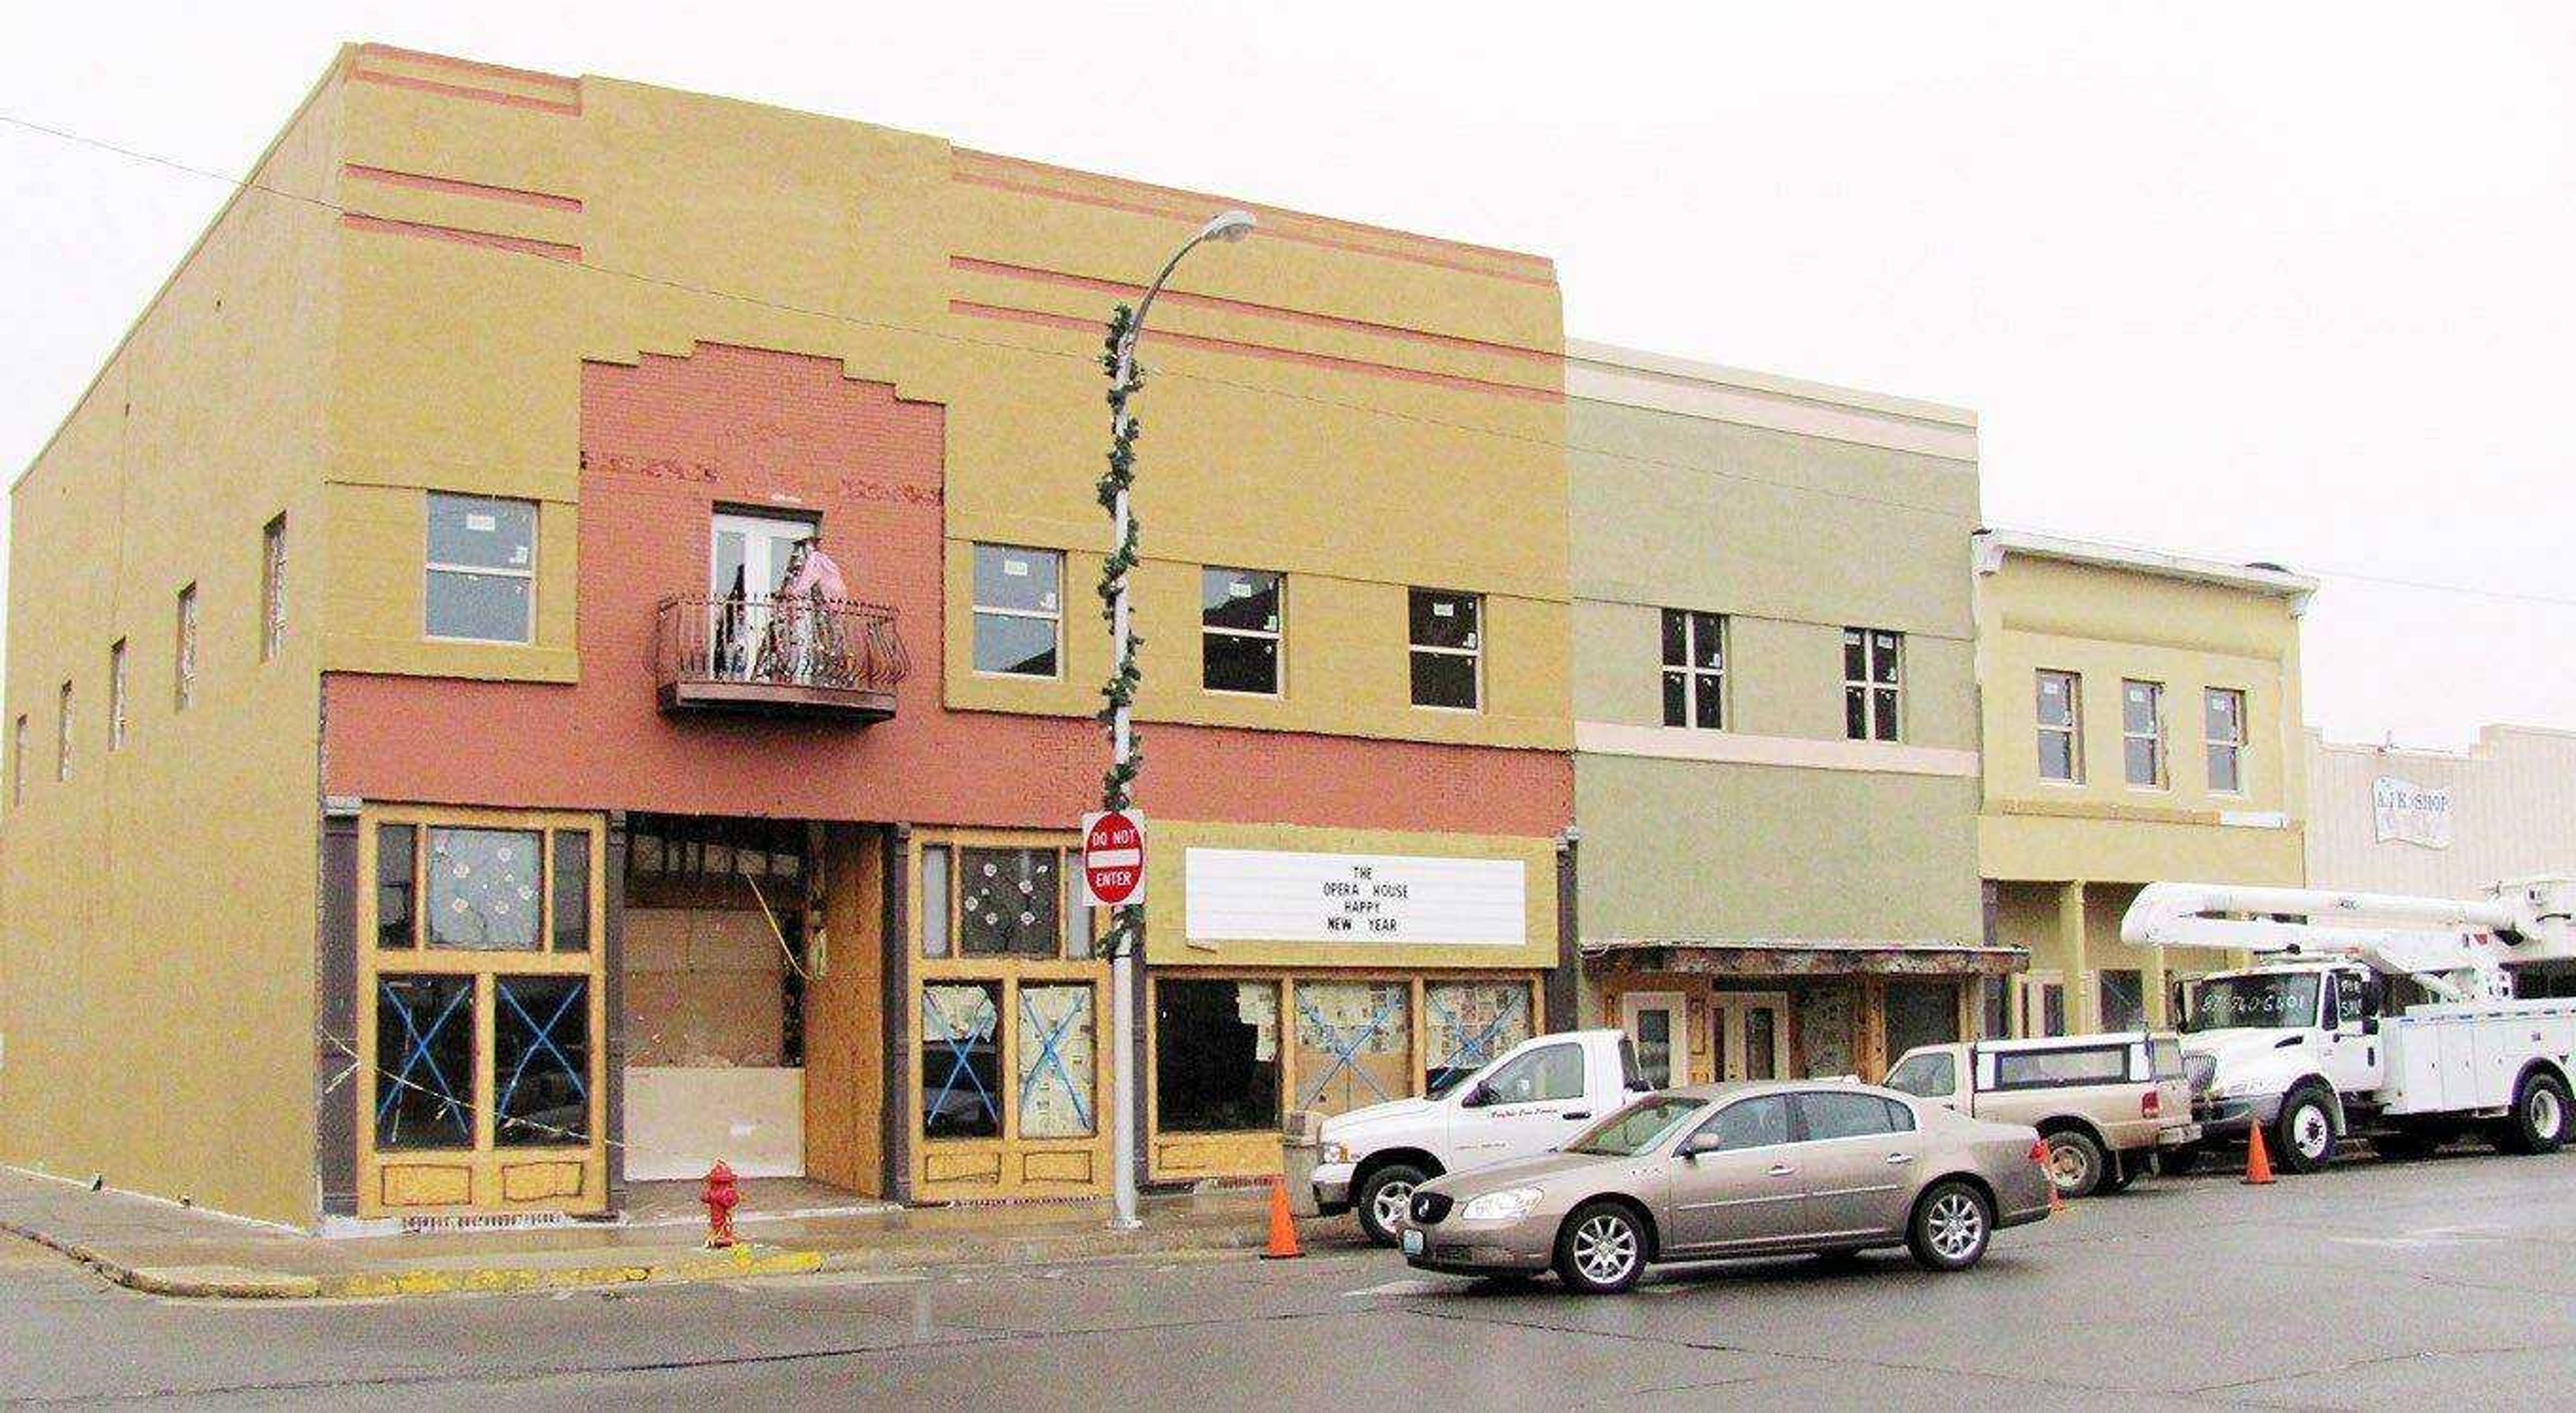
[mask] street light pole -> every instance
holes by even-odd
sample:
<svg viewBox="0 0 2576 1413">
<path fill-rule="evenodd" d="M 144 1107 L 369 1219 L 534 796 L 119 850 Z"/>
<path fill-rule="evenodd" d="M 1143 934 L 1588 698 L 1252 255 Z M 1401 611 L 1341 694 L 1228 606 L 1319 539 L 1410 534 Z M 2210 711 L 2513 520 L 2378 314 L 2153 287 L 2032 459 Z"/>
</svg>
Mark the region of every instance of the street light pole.
<svg viewBox="0 0 2576 1413">
<path fill-rule="evenodd" d="M 1139 430 L 1126 405 L 1141 385 L 1133 355 L 1154 300 L 1183 258 L 1207 241 L 1235 242 L 1251 232 L 1256 222 L 1248 212 L 1231 209 L 1210 220 L 1169 258 L 1130 313 L 1123 305 L 1113 317 L 1105 365 L 1110 378 L 1112 448 L 1099 495 L 1112 520 L 1112 542 L 1099 590 L 1107 604 L 1115 666 L 1105 690 L 1113 760 L 1103 783 L 1103 810 L 1125 810 L 1133 804 L 1133 785 L 1142 768 L 1135 754 L 1130 712 L 1138 680 L 1128 580 L 1137 562 L 1138 529 L 1130 504 L 1134 440 Z M 1137 1076 L 1134 1014 L 1135 950 L 1143 929 L 1143 906 L 1134 902 L 1117 908 L 1105 941 L 1112 964 L 1113 1143 L 1113 1227 L 1137 1228 Z"/>
</svg>

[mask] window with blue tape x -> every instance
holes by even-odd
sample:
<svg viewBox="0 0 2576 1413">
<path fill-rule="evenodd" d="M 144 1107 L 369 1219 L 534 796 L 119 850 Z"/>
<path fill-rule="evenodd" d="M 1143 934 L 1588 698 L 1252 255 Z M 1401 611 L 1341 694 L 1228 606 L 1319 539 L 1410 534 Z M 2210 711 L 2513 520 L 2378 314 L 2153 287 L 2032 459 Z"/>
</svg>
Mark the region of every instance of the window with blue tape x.
<svg viewBox="0 0 2576 1413">
<path fill-rule="evenodd" d="M 1018 1131 L 1022 1138 L 1088 1137 L 1096 1132 L 1094 1112 L 1094 999 L 1090 984 L 1024 985 L 1018 989 L 1019 1014 L 1016 1040 Z"/>
<path fill-rule="evenodd" d="M 920 1070 L 923 1132 L 925 1139 L 1000 1137 L 1002 1128 L 999 982 L 925 984 L 921 994 L 922 1057 Z"/>
<path fill-rule="evenodd" d="M 473 977 L 448 975 L 384 975 L 377 978 L 375 1144 L 379 1151 L 472 1148 L 475 1142 L 473 1107 L 476 1024 Z"/>
<path fill-rule="evenodd" d="M 494 1045 L 495 1146 L 507 1147 L 586 1146 L 590 1140 L 590 1033 L 587 978 L 578 977 L 501 976 L 495 982 Z"/>
</svg>

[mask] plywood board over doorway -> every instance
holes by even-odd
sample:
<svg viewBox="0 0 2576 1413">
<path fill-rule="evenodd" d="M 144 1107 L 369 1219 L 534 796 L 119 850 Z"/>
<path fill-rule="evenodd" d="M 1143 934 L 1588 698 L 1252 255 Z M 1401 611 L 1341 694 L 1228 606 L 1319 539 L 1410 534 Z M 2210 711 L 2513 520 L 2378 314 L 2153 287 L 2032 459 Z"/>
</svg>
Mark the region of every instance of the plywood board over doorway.
<svg viewBox="0 0 2576 1413">
<path fill-rule="evenodd" d="M 808 1177 L 865 1195 L 884 1196 L 882 1108 L 886 1093 L 883 1070 L 883 855 L 878 831 L 870 826 L 822 825 L 819 861 L 823 871 L 824 933 L 810 955 L 805 1015 L 805 1170 Z"/>
</svg>

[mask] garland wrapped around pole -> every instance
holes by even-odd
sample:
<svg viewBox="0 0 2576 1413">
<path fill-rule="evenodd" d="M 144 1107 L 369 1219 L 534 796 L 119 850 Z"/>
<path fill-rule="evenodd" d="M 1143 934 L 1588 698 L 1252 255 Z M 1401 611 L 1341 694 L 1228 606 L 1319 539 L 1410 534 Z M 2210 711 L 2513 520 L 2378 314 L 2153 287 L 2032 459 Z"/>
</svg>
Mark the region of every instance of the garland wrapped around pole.
<svg viewBox="0 0 2576 1413">
<path fill-rule="evenodd" d="M 1139 328 L 1137 311 L 1123 303 L 1116 307 L 1109 321 L 1102 365 L 1110 381 L 1107 397 L 1111 412 L 1111 448 L 1096 487 L 1096 500 L 1113 518 L 1113 549 L 1105 559 L 1097 589 L 1104 621 L 1111 629 L 1116 655 L 1111 674 L 1100 689 L 1104 704 L 1099 716 L 1112 741 L 1112 760 L 1102 780 L 1102 809 L 1125 810 L 1134 805 L 1134 786 L 1143 768 L 1143 757 L 1135 742 L 1131 714 L 1141 674 L 1136 657 L 1143 642 L 1128 623 L 1127 580 L 1139 563 L 1140 523 L 1131 506 L 1136 442 L 1142 427 L 1128 410 L 1129 401 L 1143 386 L 1143 371 L 1133 360 L 1133 343 Z M 1126 955 L 1143 930 L 1143 905 L 1132 903 L 1113 909 L 1110 927 L 1095 948 L 1100 956 L 1113 959 Z"/>
</svg>

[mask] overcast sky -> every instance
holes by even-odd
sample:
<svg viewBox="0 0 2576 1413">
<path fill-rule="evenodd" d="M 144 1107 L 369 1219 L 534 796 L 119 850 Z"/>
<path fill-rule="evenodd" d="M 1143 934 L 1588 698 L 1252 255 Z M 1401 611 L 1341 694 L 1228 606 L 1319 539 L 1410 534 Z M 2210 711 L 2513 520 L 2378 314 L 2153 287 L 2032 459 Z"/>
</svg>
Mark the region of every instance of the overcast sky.
<svg viewBox="0 0 2576 1413">
<path fill-rule="evenodd" d="M 0 114 L 241 176 L 343 39 L 372 39 L 550 70 L 647 80 L 936 133 L 977 147 L 1552 255 L 1560 265 L 1570 335 L 1973 406 L 1981 415 L 1987 521 L 2241 559 L 2273 559 L 2326 577 L 2306 630 L 2308 718 L 2338 738 L 2456 744 L 2489 720 L 2576 726 L 2576 5 L 1695 4 L 1648 24 L 1641 5 L 1221 4 L 620 4 L 38 5 L 11 0 L 0 20 Z M 0 466 L 21 470 L 226 193 L 219 183 L 0 125 Z M 2353 573 L 2488 590 L 2484 596 L 2395 587 Z"/>
</svg>

